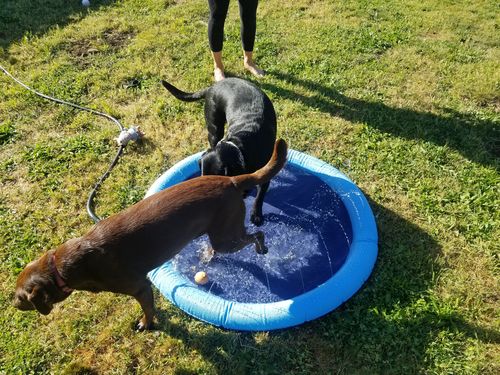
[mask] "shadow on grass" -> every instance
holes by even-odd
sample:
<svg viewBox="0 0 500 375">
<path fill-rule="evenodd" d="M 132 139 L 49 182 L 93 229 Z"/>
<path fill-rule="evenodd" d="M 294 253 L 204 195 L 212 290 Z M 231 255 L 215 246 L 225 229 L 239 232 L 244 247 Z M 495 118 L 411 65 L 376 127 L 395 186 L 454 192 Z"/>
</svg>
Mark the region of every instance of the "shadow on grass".
<svg viewBox="0 0 500 375">
<path fill-rule="evenodd" d="M 274 374 L 291 373 L 300 369 L 301 373 L 357 373 L 418 373 L 429 366 L 429 350 L 450 350 L 437 344 L 437 349 L 431 349 L 438 335 L 451 335 L 450 341 L 462 343 L 468 338 L 476 339 L 486 342 L 500 343 L 499 334 L 481 327 L 472 325 L 441 301 L 432 301 L 427 291 L 433 287 L 435 276 L 439 274 L 435 260 L 440 251 L 439 245 L 433 238 L 416 226 L 385 207 L 370 202 L 377 219 L 380 239 L 379 257 L 373 274 L 359 292 L 341 307 L 321 318 L 298 327 L 280 331 L 275 331 L 264 337 L 255 334 L 213 329 L 196 330 L 169 323 L 166 314 L 159 312 L 160 328 L 170 335 L 182 340 L 190 350 L 195 350 L 214 366 L 217 373 L 257 373 Z M 177 369 L 176 374 L 191 374 L 189 369 Z M 456 356 L 461 359 L 460 347 Z"/>
<path fill-rule="evenodd" d="M 347 97 L 332 87 L 296 77 L 290 74 L 273 71 L 268 71 L 269 75 L 286 84 L 312 91 L 312 97 L 299 94 L 293 88 L 289 89 L 283 86 L 264 81 L 259 83 L 262 88 L 282 98 L 300 102 L 309 107 L 319 110 L 332 116 L 337 116 L 353 122 L 362 122 L 383 132 L 407 139 L 415 139 L 431 142 L 440 146 L 447 146 L 456 150 L 469 160 L 488 166 L 498 167 L 498 159 L 500 155 L 500 133 L 499 124 L 487 119 L 481 119 L 473 115 L 461 113 L 451 109 L 443 109 L 444 115 L 439 115 L 402 108 L 396 108 L 390 107 L 380 102 L 374 102 Z"/>
<path fill-rule="evenodd" d="M 81 4 L 81 0 L 2 0 L 0 8 L 0 48 L 6 48 L 12 43 L 21 39 L 27 33 L 34 35 L 42 34 L 55 25 L 63 26 L 72 22 L 72 17 L 83 17 L 87 10 Z M 91 0 L 91 8 L 95 10 L 99 7 L 112 4 L 115 0 Z"/>
</svg>

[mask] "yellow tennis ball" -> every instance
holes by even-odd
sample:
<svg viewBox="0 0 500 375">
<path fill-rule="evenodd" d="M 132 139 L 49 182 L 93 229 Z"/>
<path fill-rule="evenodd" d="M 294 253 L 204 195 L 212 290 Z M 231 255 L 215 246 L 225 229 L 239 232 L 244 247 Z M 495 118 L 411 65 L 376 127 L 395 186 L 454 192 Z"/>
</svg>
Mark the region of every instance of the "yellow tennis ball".
<svg viewBox="0 0 500 375">
<path fill-rule="evenodd" d="M 197 284 L 202 285 L 206 284 L 209 280 L 207 275 L 204 271 L 200 271 L 195 274 L 194 279 Z"/>
</svg>

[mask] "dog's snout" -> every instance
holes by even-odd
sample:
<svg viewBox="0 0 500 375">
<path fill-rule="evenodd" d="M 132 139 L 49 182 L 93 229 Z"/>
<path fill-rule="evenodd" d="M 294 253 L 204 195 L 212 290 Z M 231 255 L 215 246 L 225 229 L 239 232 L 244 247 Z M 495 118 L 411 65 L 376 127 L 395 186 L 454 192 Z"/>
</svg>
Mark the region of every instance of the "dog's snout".
<svg viewBox="0 0 500 375">
<path fill-rule="evenodd" d="M 12 298 L 12 305 L 16 308 L 23 311 L 34 310 L 34 306 L 25 298 L 23 296 L 16 293 Z"/>
</svg>

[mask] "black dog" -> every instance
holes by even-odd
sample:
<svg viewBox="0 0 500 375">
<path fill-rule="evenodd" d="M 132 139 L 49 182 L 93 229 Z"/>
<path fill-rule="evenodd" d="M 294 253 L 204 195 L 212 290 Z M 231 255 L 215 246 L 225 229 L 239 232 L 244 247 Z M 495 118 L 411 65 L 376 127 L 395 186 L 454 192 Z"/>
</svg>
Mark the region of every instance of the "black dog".
<svg viewBox="0 0 500 375">
<path fill-rule="evenodd" d="M 202 175 L 216 175 L 235 176 L 247 173 L 252 173 L 264 166 L 271 157 L 276 137 L 276 116 L 274 108 L 268 96 L 252 83 L 238 78 L 226 78 L 203 90 L 193 93 L 186 93 L 176 88 L 166 81 L 162 81 L 163 86 L 178 99 L 188 102 L 205 99 L 205 117 L 210 147 L 201 157 L 200 164 Z M 261 225 L 263 221 L 262 212 L 262 206 L 265 194 L 269 186 L 268 182 L 257 187 L 257 194 L 251 215 L 251 221 L 256 225 Z M 228 127 L 227 133 L 224 138 L 224 126 L 227 121 Z"/>
</svg>

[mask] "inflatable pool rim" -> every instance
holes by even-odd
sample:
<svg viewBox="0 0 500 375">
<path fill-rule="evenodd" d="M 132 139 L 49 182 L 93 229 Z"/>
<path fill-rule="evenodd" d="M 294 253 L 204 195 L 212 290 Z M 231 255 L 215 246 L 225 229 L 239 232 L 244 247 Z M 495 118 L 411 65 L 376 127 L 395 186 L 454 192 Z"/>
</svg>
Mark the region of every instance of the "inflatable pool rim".
<svg viewBox="0 0 500 375">
<path fill-rule="evenodd" d="M 148 276 L 152 282 L 170 301 L 189 314 L 203 321 L 228 329 L 250 331 L 264 331 L 287 328 L 318 318 L 333 310 L 350 298 L 359 290 L 371 273 L 375 263 L 378 251 L 377 246 L 378 236 L 374 217 L 368 202 L 358 187 L 347 177 L 332 166 L 316 158 L 294 150 L 288 150 L 287 162 L 318 177 L 338 194 L 346 208 L 351 221 L 353 236 L 347 257 L 344 263 L 332 277 L 314 289 L 290 299 L 271 303 L 241 303 L 227 300 L 207 292 L 200 288 L 185 276 L 173 268 L 171 261 L 151 271 Z M 200 152 L 185 159 L 176 164 L 157 179 L 146 193 L 146 197 L 183 181 L 199 172 L 198 161 L 202 153 Z"/>
</svg>

